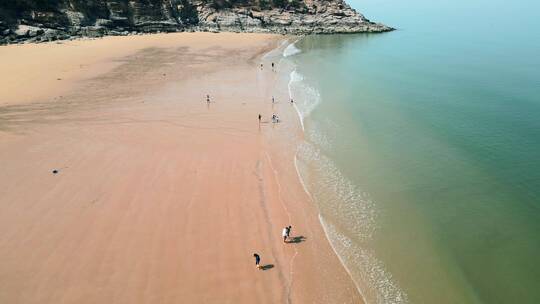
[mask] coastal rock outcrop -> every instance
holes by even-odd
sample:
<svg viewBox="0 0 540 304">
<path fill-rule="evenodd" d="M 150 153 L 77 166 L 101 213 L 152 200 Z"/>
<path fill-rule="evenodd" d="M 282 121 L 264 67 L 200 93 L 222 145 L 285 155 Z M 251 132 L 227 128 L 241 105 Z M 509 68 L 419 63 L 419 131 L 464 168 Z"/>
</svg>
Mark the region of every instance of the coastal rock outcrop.
<svg viewBox="0 0 540 304">
<path fill-rule="evenodd" d="M 75 37 L 98 37 L 106 35 L 124 35 L 155 32 L 198 31 L 261 32 L 288 34 L 322 34 L 372 32 L 383 32 L 393 30 L 390 27 L 370 21 L 353 9 L 343 0 L 46 0 L 2 0 L 0 4 L 0 44 L 14 43 L 27 41 L 32 42 L 50 41 Z"/>
</svg>

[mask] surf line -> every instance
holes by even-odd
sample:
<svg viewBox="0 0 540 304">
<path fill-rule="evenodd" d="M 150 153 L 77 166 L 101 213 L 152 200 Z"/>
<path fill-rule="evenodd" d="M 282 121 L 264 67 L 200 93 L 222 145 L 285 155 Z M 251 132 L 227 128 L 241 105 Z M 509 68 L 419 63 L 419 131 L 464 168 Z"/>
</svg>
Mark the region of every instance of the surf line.
<svg viewBox="0 0 540 304">
<path fill-rule="evenodd" d="M 284 57 L 288 57 L 293 56 L 301 52 L 301 50 L 297 48 L 295 44 L 305 37 L 305 35 L 302 35 L 293 42 L 287 45 L 288 46 L 284 48 L 282 56 Z M 291 52 L 287 52 L 290 48 Z"/>
<path fill-rule="evenodd" d="M 287 87 L 288 87 L 289 99 L 292 100 L 293 100 L 292 91 L 292 85 L 295 80 L 293 78 L 294 73 L 298 73 L 296 71 L 296 66 L 293 71 L 290 73 L 289 77 L 289 81 Z M 304 124 L 304 120 L 300 111 L 296 103 L 293 103 L 293 106 L 298 116 L 301 127 L 303 134 L 305 131 Z"/>
<path fill-rule="evenodd" d="M 267 151 L 265 151 L 265 155 L 268 160 L 270 167 L 273 171 L 274 179 L 278 187 L 278 197 L 283 209 L 288 217 L 289 223 L 291 223 L 292 219 L 291 213 L 289 211 L 284 201 L 282 194 L 282 190 L 281 185 L 279 182 L 278 173 L 272 163 L 271 157 L 269 155 Z M 294 263 L 295 259 L 298 254 L 298 250 L 296 246 L 294 246 L 294 252 L 293 256 L 290 261 L 289 268 L 290 279 L 289 283 L 287 287 L 287 297 L 288 303 L 291 303 L 291 294 L 294 275 Z"/>
</svg>

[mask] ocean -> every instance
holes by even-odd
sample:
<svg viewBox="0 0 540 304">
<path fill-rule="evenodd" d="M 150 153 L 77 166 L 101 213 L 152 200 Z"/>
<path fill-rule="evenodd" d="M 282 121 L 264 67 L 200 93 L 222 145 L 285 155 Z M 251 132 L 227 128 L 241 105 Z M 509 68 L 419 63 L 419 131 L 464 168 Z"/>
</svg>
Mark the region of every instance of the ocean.
<svg viewBox="0 0 540 304">
<path fill-rule="evenodd" d="M 318 36 L 305 36 L 284 49 L 280 65 L 287 71 L 289 95 L 293 98 L 304 132 L 304 141 L 298 144 L 296 162 L 302 181 L 319 209 L 321 222 L 335 250 L 368 303 L 540 303 L 540 17 L 540 3 L 531 1 L 454 1 L 446 3 L 414 0 L 401 3 L 388 0 L 357 0 L 349 3 L 370 18 L 398 28 L 391 33 Z"/>
</svg>

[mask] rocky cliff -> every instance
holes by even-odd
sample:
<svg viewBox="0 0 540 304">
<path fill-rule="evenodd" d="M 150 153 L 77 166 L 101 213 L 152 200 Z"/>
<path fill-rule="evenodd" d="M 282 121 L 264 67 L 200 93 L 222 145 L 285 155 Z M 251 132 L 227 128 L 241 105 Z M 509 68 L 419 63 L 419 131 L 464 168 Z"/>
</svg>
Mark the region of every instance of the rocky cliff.
<svg viewBox="0 0 540 304">
<path fill-rule="evenodd" d="M 0 0 L 0 44 L 28 41 L 35 42 L 56 40 L 82 36 L 97 37 L 105 35 L 125 35 L 147 32 L 201 31 L 264 32 L 291 34 L 382 32 L 392 30 L 392 28 L 370 21 L 353 9 L 342 0 Z"/>
</svg>

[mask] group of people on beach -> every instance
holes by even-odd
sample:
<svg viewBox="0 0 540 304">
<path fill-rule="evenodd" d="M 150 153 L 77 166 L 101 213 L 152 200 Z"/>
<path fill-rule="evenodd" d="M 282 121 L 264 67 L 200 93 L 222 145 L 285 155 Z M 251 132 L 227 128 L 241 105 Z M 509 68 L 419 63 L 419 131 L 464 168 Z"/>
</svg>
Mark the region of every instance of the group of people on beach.
<svg viewBox="0 0 540 304">
<path fill-rule="evenodd" d="M 275 71 L 274 66 L 275 68 L 275 65 L 273 61 L 271 64 L 272 71 Z M 264 66 L 262 62 L 260 65 L 260 69 L 262 70 Z"/>
<path fill-rule="evenodd" d="M 273 113 L 271 117 L 272 124 L 273 123 L 279 123 L 280 121 L 280 119 L 278 115 L 274 113 Z M 206 96 L 206 100 L 207 104 L 210 104 L 211 102 L 210 96 L 208 93 Z M 262 115 L 260 114 L 258 114 L 258 117 L 259 125 L 262 121 Z M 274 71 L 275 66 L 274 62 L 271 63 L 272 71 Z M 272 96 L 272 103 L 273 105 L 276 101 L 274 96 Z M 294 101 L 291 97 L 290 102 L 292 104 L 294 104 Z M 261 71 L 263 68 L 263 63 L 261 63 L 260 65 Z"/>
<path fill-rule="evenodd" d="M 284 227 L 282 231 L 283 242 L 285 243 L 289 243 L 290 236 L 292 228 L 291 224 L 288 226 Z M 254 252 L 253 256 L 255 259 L 255 264 L 257 269 L 264 269 L 266 268 L 261 265 L 261 258 L 259 254 Z M 279 123 L 280 119 L 278 115 L 274 113 L 273 115 L 272 113 L 272 123 Z M 206 96 L 206 101 L 208 104 L 211 103 L 210 95 L 208 93 Z M 262 119 L 262 115 L 258 114 L 258 119 L 260 124 Z M 274 96 L 272 96 L 272 104 L 276 103 Z M 273 62 L 271 64 L 272 70 L 273 72 L 275 66 Z M 290 102 L 292 104 L 294 104 L 294 101 L 291 97 Z M 260 66 L 261 70 L 263 69 L 263 65 L 261 62 Z"/>
<path fill-rule="evenodd" d="M 285 227 L 284 227 L 282 231 L 283 242 L 287 244 L 287 241 L 290 237 L 292 226 L 290 225 Z M 263 266 L 261 264 L 261 258 L 259 254 L 254 252 L 253 256 L 255 259 L 255 264 L 257 269 L 263 269 Z M 272 113 L 272 122 L 275 123 L 279 123 L 280 119 L 278 115 L 274 113 L 273 115 Z M 206 102 L 209 103 L 211 102 L 209 93 L 206 96 Z M 260 123 L 262 119 L 262 115 L 258 113 L 258 117 L 259 123 Z M 273 62 L 272 61 L 271 65 L 273 72 L 275 66 Z M 272 96 L 272 104 L 274 104 L 275 100 L 274 96 Z M 292 98 L 291 97 L 290 102 L 292 105 L 294 102 Z M 263 70 L 263 66 L 262 62 L 260 66 Z"/>
<path fill-rule="evenodd" d="M 279 123 L 280 121 L 280 119 L 278 115 L 274 113 L 273 112 L 271 119 L 273 124 L 274 123 Z M 260 115 L 259 113 L 258 116 L 259 123 L 261 123 L 262 117 L 261 113 Z M 272 97 L 272 104 L 276 103 L 275 102 L 275 99 L 273 95 Z M 292 103 L 292 98 L 291 101 Z"/>
<path fill-rule="evenodd" d="M 290 237 L 292 226 L 290 225 L 285 227 L 284 227 L 282 231 L 283 242 L 286 243 L 288 243 L 288 241 L 287 241 Z M 255 259 L 255 264 L 257 269 L 263 269 L 263 267 L 260 262 L 261 262 L 261 258 L 259 254 L 258 253 L 254 253 L 253 255 Z"/>
<path fill-rule="evenodd" d="M 278 115 L 277 114 L 273 114 L 271 120 L 272 118 L 272 123 L 279 123 L 280 121 L 280 119 Z M 262 115 L 260 114 L 258 114 L 258 119 L 260 125 L 262 119 Z"/>
</svg>

